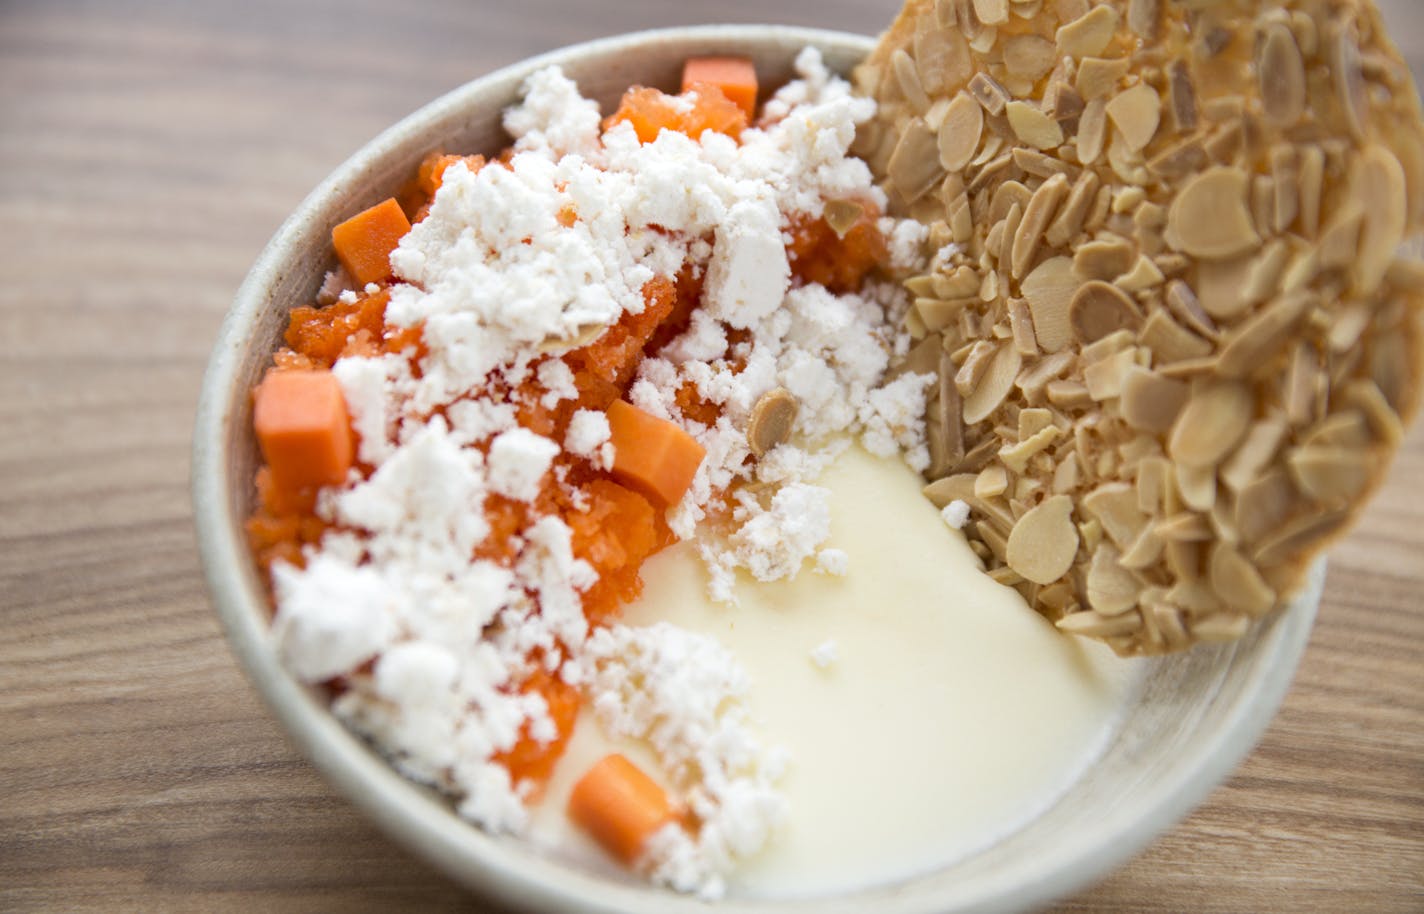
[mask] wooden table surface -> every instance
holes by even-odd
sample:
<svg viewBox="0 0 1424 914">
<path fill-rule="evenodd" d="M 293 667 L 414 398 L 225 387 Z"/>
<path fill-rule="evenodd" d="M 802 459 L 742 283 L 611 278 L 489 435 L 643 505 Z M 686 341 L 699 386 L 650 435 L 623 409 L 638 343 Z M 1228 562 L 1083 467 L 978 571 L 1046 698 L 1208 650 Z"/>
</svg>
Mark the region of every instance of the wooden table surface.
<svg viewBox="0 0 1424 914">
<path fill-rule="evenodd" d="M 0 702 L 0 911 L 310 911 L 483 910 L 455 885 L 386 840 L 289 747 L 227 650 L 200 580 L 187 487 L 189 435 L 202 369 L 223 313 L 250 263 L 287 212 L 334 166 L 387 124 L 462 81 L 540 50 L 629 29 L 710 21 L 777 21 L 875 33 L 891 18 L 893 0 L 725 0 L 721 3 L 566 0 L 374 2 L 370 1 L 5 0 L 0 5 Z M 1056 911 L 1424 911 L 1424 446 L 1424 430 L 1416 426 L 1384 489 L 1354 533 L 1335 550 L 1319 624 L 1287 702 L 1258 749 L 1203 807 L 1106 881 Z M 1424 60 L 1424 3 L 1394 0 L 1387 10 L 1418 73 Z"/>
</svg>

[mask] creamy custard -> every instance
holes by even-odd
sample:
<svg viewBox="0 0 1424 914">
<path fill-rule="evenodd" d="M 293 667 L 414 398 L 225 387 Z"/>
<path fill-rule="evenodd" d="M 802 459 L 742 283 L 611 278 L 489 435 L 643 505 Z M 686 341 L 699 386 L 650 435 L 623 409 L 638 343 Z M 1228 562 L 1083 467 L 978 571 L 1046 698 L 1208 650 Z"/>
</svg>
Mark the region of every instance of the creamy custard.
<svg viewBox="0 0 1424 914">
<path fill-rule="evenodd" d="M 789 820 L 767 848 L 730 877 L 730 891 L 744 896 L 795 897 L 843 891 L 918 874 L 980 850 L 1031 819 L 1055 800 L 1102 748 L 1133 689 L 1138 668 L 1098 646 L 1061 636 L 1012 590 L 990 581 L 964 540 L 920 494 L 921 480 L 898 460 L 876 458 L 852 447 L 818 481 L 831 491 L 832 546 L 846 551 L 850 565 L 842 578 L 805 569 L 792 580 L 770 583 L 739 579 L 736 607 L 706 599 L 706 574 L 692 547 L 681 543 L 646 563 L 644 596 L 626 609 L 624 621 L 633 626 L 665 621 L 711 635 L 732 651 L 754 680 L 746 703 L 767 744 L 788 748 L 794 760 L 782 784 L 791 808 Z M 647 748 L 607 739 L 586 714 L 535 816 L 534 837 L 593 862 L 599 853 L 566 823 L 563 812 L 572 783 L 602 754 L 621 750 L 654 775 L 658 765 Z M 830 641 L 836 658 L 824 666 L 811 656 Z"/>
</svg>

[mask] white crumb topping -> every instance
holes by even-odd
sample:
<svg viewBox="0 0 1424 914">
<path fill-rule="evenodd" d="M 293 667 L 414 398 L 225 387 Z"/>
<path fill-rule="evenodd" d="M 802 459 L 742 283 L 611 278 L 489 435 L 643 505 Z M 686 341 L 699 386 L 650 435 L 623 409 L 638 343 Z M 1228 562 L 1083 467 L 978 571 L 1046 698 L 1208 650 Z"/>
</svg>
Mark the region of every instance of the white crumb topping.
<svg viewBox="0 0 1424 914">
<path fill-rule="evenodd" d="M 928 236 L 928 226 L 915 220 L 897 220 L 888 218 L 881 221 L 881 228 L 887 240 L 888 245 L 890 266 L 893 270 L 904 273 L 917 272 L 925 267 L 925 259 L 923 253 L 924 242 Z"/>
<path fill-rule="evenodd" d="M 817 553 L 817 570 L 823 573 L 835 576 L 844 576 L 848 568 L 849 560 L 847 553 L 843 550 L 834 548 L 824 548 Z"/>
<path fill-rule="evenodd" d="M 826 670 L 839 661 L 838 644 L 834 639 L 828 639 L 811 650 L 809 656 L 812 663 L 819 669 Z"/>
<path fill-rule="evenodd" d="M 736 559 L 759 580 L 773 580 L 794 576 L 805 559 L 813 555 L 830 534 L 829 489 L 794 481 L 778 488 L 773 496 L 768 510 L 749 511 L 750 516 L 730 538 Z M 752 504 L 751 497 L 738 494 Z"/>
<path fill-rule="evenodd" d="M 312 682 L 348 673 L 380 651 L 390 641 L 394 629 L 388 610 L 395 597 L 380 574 L 370 568 L 352 568 L 335 559 L 317 556 L 302 573 L 285 564 L 274 567 L 274 585 L 279 607 L 274 623 L 274 633 L 282 657 L 295 674 Z"/>
<path fill-rule="evenodd" d="M 549 359 L 539 364 L 537 371 L 537 380 L 546 392 L 540 399 L 540 404 L 551 410 L 564 400 L 576 399 L 578 395 L 574 373 L 567 363 L 559 359 Z"/>
<path fill-rule="evenodd" d="M 559 444 L 522 427 L 516 427 L 500 433 L 490 445 L 488 464 L 489 485 L 494 492 L 519 501 L 532 502 L 538 495 L 543 477 L 560 451 Z"/>
<path fill-rule="evenodd" d="M 599 723 L 615 735 L 646 740 L 654 749 L 672 784 L 681 791 L 700 824 L 694 836 L 667 834 L 647 849 L 648 865 L 654 880 L 711 898 L 722 894 L 724 873 L 762 848 L 787 814 L 786 800 L 776 785 L 787 765 L 784 751 L 765 748 L 751 729 L 742 702 L 750 683 L 739 663 L 714 639 L 663 622 L 644 628 L 616 625 L 593 632 L 584 650 Z"/>
<path fill-rule="evenodd" d="M 533 73 L 524 83 L 522 103 L 507 110 L 503 119 L 503 126 L 515 140 L 515 151 L 540 151 L 559 157 L 570 154 L 588 155 L 597 151 L 601 120 L 597 102 L 582 97 L 576 84 L 556 68 L 546 68 Z"/>
<path fill-rule="evenodd" d="M 331 527 L 300 569 L 280 562 L 272 570 L 277 609 L 272 633 L 289 669 L 308 682 L 342 678 L 332 709 L 347 725 L 371 738 L 403 773 L 453 794 L 460 814 L 495 832 L 525 828 L 527 790 L 493 759 L 527 735 L 548 741 L 558 734 L 543 696 L 519 689 L 536 665 L 591 694 L 598 718 L 613 733 L 648 740 L 700 826 L 694 835 L 670 826 L 653 840 L 645 863 L 656 881 L 715 898 L 734 864 L 759 850 L 784 818 L 783 752 L 763 745 L 745 718 L 746 674 L 715 640 L 668 626 L 594 628 L 583 616 L 582 595 L 597 582 L 594 567 L 576 555 L 574 530 L 539 506 L 546 485 L 581 511 L 580 474 L 609 471 L 615 457 L 606 414 L 568 406 L 579 398 L 578 378 L 563 360 L 548 355 L 645 309 L 645 286 L 687 270 L 703 279 L 703 304 L 677 338 L 640 363 L 625 397 L 638 408 L 682 426 L 707 452 L 688 493 L 666 516 L 675 535 L 695 541 L 711 572 L 713 596 L 730 601 L 738 568 L 764 580 L 791 577 L 808 563 L 825 574 L 845 574 L 847 555 L 829 547 L 829 493 L 811 483 L 855 437 L 876 454 L 902 453 L 917 469 L 928 462 L 922 418 L 928 378 L 911 374 L 884 384 L 888 360 L 911 346 L 898 324 L 909 304 L 894 283 L 870 282 L 857 293 L 835 294 L 817 284 L 794 285 L 786 244 L 797 222 L 819 217 L 830 199 L 860 199 L 883 210 L 887 201 L 864 162 L 847 155 L 856 131 L 875 111 L 808 48 L 797 57 L 798 79 L 777 91 L 739 141 L 711 131 L 696 139 L 669 130 L 644 145 L 627 123 L 603 131 L 598 107 L 554 67 L 531 75 L 503 123 L 516 142 L 507 164 L 447 167 L 431 206 L 394 251 L 386 320 L 397 328 L 418 328 L 421 349 L 341 358 L 332 366 L 348 404 L 363 466 L 345 485 L 323 491 L 317 511 Z M 791 439 L 756 461 L 748 461 L 747 421 L 759 397 L 781 386 L 800 402 Z M 523 513 L 503 560 L 487 558 L 490 497 L 512 499 Z M 885 219 L 893 269 L 911 269 L 925 238 L 919 225 Z M 519 425 L 527 409 L 568 418 L 560 441 Z M 678 396 L 689 389 L 715 409 L 711 425 L 685 417 Z M 730 526 L 700 525 L 713 499 L 733 492 Z"/>
<path fill-rule="evenodd" d="M 941 516 L 947 525 L 956 530 L 963 529 L 970 516 L 970 507 L 968 503 L 959 499 L 954 499 L 941 510 Z"/>
<path fill-rule="evenodd" d="M 564 447 L 567 452 L 587 459 L 600 469 L 608 469 L 612 464 L 612 447 L 609 441 L 611 432 L 606 414 L 595 410 L 579 409 L 571 418 L 564 443 Z"/>
</svg>

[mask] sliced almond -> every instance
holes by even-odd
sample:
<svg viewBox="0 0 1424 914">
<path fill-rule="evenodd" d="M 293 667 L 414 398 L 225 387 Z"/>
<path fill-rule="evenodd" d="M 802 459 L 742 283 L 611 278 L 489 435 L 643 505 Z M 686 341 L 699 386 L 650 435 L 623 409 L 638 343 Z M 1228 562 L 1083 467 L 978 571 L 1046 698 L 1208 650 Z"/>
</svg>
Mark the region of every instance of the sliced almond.
<svg viewBox="0 0 1424 914">
<path fill-rule="evenodd" d="M 1053 149 L 1062 144 L 1064 139 L 1062 128 L 1055 120 L 1029 101 L 1013 100 L 1008 103 L 1005 109 L 1009 124 L 1015 136 L 1021 141 L 1040 150 Z"/>
<path fill-rule="evenodd" d="M 973 156 L 979 145 L 984 125 L 983 109 L 966 92 L 960 92 L 950 103 L 938 132 L 938 146 L 940 166 L 950 172 L 962 170 Z"/>
<path fill-rule="evenodd" d="M 1367 452 L 1356 448 L 1320 446 L 1294 448 L 1288 455 L 1286 463 L 1293 479 L 1301 491 L 1318 503 L 1333 505 L 1346 503 L 1358 497 L 1368 485 L 1374 474 L 1374 462 Z"/>
<path fill-rule="evenodd" d="M 1263 473 L 1237 493 L 1234 521 L 1245 542 L 1254 543 L 1263 539 L 1293 516 L 1300 508 L 1297 491 L 1284 469 L 1277 467 Z"/>
<path fill-rule="evenodd" d="M 986 73 L 979 72 L 970 79 L 967 85 L 967 89 L 971 95 L 989 114 L 997 116 L 1003 114 L 1008 103 L 1013 98 L 1003 86 Z"/>
<path fill-rule="evenodd" d="M 758 399 L 751 412 L 747 432 L 748 445 L 753 455 L 760 457 L 790 439 L 799 409 L 799 404 L 795 396 L 783 388 L 776 388 L 765 393 Z"/>
<path fill-rule="evenodd" d="M 1256 59 L 1256 67 L 1264 114 L 1268 122 L 1276 126 L 1290 126 L 1298 122 L 1305 112 L 1307 97 L 1306 72 L 1300 49 L 1289 26 L 1279 21 L 1264 25 L 1259 38 Z"/>
<path fill-rule="evenodd" d="M 1289 342 L 1289 331 L 1317 304 L 1317 297 L 1312 293 L 1303 291 L 1283 295 L 1236 327 L 1224 336 L 1217 369 L 1218 373 L 1227 378 L 1242 378 L 1266 366 L 1268 358 Z"/>
<path fill-rule="evenodd" d="M 1082 611 L 1066 615 L 1055 623 L 1058 629 L 1066 633 L 1099 638 L 1106 638 L 1121 635 L 1128 635 L 1140 630 L 1142 626 L 1142 618 L 1136 613 L 1125 613 L 1113 616 L 1106 616 L 1094 611 Z"/>
<path fill-rule="evenodd" d="M 1117 354 L 1132 347 L 1136 339 L 1132 331 L 1124 329 L 1112 332 L 1096 341 L 1083 345 L 1080 350 L 1080 365 L 1085 367 Z"/>
<path fill-rule="evenodd" d="M 1078 532 L 1072 521 L 1073 500 L 1065 495 L 1054 495 L 1032 509 L 1015 523 L 1007 542 L 1006 559 L 1008 566 L 1026 579 L 1042 585 L 1050 584 L 1065 574 L 1071 565 L 1079 544 Z"/>
<path fill-rule="evenodd" d="M 1190 286 L 1182 280 L 1173 280 L 1166 285 L 1165 299 L 1169 308 L 1188 328 L 1210 340 L 1218 335 L 1218 329 L 1203 307 Z"/>
<path fill-rule="evenodd" d="M 908 203 L 912 203 L 930 191 L 944 175 L 939 162 L 937 136 L 923 120 L 917 118 L 906 125 L 891 155 L 887 168 L 891 182 Z"/>
<path fill-rule="evenodd" d="M 1055 37 L 1059 53 L 1079 58 L 1098 56 L 1110 43 L 1118 27 L 1119 19 L 1117 11 L 1109 5 L 1094 6 L 1088 13 L 1058 28 Z"/>
<path fill-rule="evenodd" d="M 1402 443 L 1404 435 L 1404 427 L 1399 415 L 1393 409 L 1375 382 L 1367 377 L 1350 381 L 1345 387 L 1345 399 L 1361 410 L 1368 420 L 1370 427 L 1380 441 L 1390 447 L 1397 447 Z"/>
<path fill-rule="evenodd" d="M 601 323 L 580 324 L 572 336 L 565 338 L 553 338 L 545 340 L 537 347 L 540 352 L 558 354 L 583 347 L 600 337 L 609 325 Z"/>
<path fill-rule="evenodd" d="M 1177 607 L 1166 601 L 1162 601 L 1151 604 L 1143 610 L 1143 615 L 1151 618 L 1154 626 L 1164 640 L 1166 648 L 1170 650 L 1179 650 L 1189 645 L 1191 641 L 1180 611 Z"/>
<path fill-rule="evenodd" d="M 1164 282 L 1165 278 L 1162 272 L 1153 261 L 1145 255 L 1139 254 L 1130 271 L 1114 278 L 1112 284 L 1119 289 L 1126 293 L 1138 293 L 1154 288 Z"/>
<path fill-rule="evenodd" d="M 1301 152 L 1299 178 L 1299 217 L 1302 230 L 1307 237 L 1315 237 L 1319 227 L 1323 190 L 1324 168 L 1324 153 L 1318 146 L 1307 146 Z"/>
<path fill-rule="evenodd" d="M 1144 524 L 1137 536 L 1122 554 L 1120 562 L 1124 568 L 1136 570 L 1147 569 L 1160 561 L 1166 544 L 1162 538 L 1157 535 L 1150 524 Z"/>
<path fill-rule="evenodd" d="M 1164 434 L 1170 430 L 1178 414 L 1189 398 L 1189 386 L 1183 382 L 1165 378 L 1149 370 L 1134 367 L 1123 377 L 1120 403 L 1123 419 L 1134 428 L 1158 434 Z"/>
<path fill-rule="evenodd" d="M 936 507 L 942 509 L 954 501 L 967 501 L 974 496 L 974 488 L 977 477 L 972 473 L 962 473 L 941 478 L 925 486 L 921 493 Z"/>
<path fill-rule="evenodd" d="M 1013 240 L 1010 257 L 1010 274 L 1016 279 L 1022 278 L 1032 263 L 1048 224 L 1069 190 L 1068 180 L 1065 175 L 1058 174 L 1043 182 L 1033 194 L 1029 201 Z"/>
<path fill-rule="evenodd" d="M 827 203 L 824 212 L 824 218 L 827 224 L 839 238 L 843 238 L 861 219 L 864 215 L 865 209 L 861 203 L 850 200 L 832 200 Z"/>
<path fill-rule="evenodd" d="M 1004 67 L 1009 74 L 1032 81 L 1036 81 L 1045 76 L 1051 71 L 1057 62 L 1058 57 L 1054 43 L 1033 34 L 1022 34 L 1009 37 L 1002 42 L 1002 52 Z"/>
<path fill-rule="evenodd" d="M 1070 306 L 1079 283 L 1073 272 L 1073 261 L 1066 257 L 1053 257 L 1041 263 L 1023 279 L 1020 288 L 1029 305 L 1038 345 L 1048 352 L 1056 352 L 1071 342 L 1073 333 L 1069 318 Z"/>
<path fill-rule="evenodd" d="M 1129 0 L 1127 15 L 1127 23 L 1130 30 L 1144 41 L 1150 43 L 1156 40 L 1162 19 L 1162 0 Z"/>
<path fill-rule="evenodd" d="M 999 458 L 1007 468 L 1021 475 L 1027 471 L 1029 461 L 1032 457 L 1048 448 L 1063 434 L 1056 426 L 1050 425 L 1025 438 L 1016 444 L 1003 446 L 999 452 Z"/>
<path fill-rule="evenodd" d="M 1142 315 L 1132 300 L 1116 286 L 1099 280 L 1092 280 L 1082 284 L 1074 294 L 1069 305 L 1069 322 L 1079 343 L 1091 343 L 1121 329 L 1137 330 L 1142 324 Z"/>
<path fill-rule="evenodd" d="M 1058 351 L 1038 360 L 1029 367 L 1023 370 L 1015 382 L 1027 400 L 1041 402 L 1045 388 L 1052 381 L 1060 376 L 1072 366 L 1076 356 L 1070 351 Z"/>
<path fill-rule="evenodd" d="M 1200 137 L 1193 135 L 1180 140 L 1165 148 L 1148 159 L 1146 163 L 1148 170 L 1161 179 L 1179 179 L 1199 169 L 1206 161 L 1207 156 Z"/>
<path fill-rule="evenodd" d="M 1216 465 L 1239 443 L 1249 427 L 1254 406 L 1254 398 L 1246 384 L 1228 381 L 1220 381 L 1206 385 L 1202 390 L 1194 392 L 1174 424 L 1168 444 L 1168 454 L 1177 462 L 1195 467 L 1204 467 Z"/>
<path fill-rule="evenodd" d="M 1267 568 L 1279 565 L 1290 557 L 1307 552 L 1322 544 L 1339 531 L 1350 515 L 1347 509 L 1341 508 L 1315 514 L 1306 514 L 1289 521 L 1269 534 L 1256 548 L 1252 556 L 1257 566 Z"/>
<path fill-rule="evenodd" d="M 1370 295 L 1378 288 L 1394 258 L 1405 231 L 1408 199 L 1403 169 L 1395 155 L 1382 144 L 1371 144 L 1360 153 L 1352 165 L 1349 184 L 1352 196 L 1361 204 L 1364 220 L 1359 240 L 1359 251 L 1351 273 L 1353 289 L 1359 294 Z"/>
<path fill-rule="evenodd" d="M 1187 63 L 1181 60 L 1173 62 L 1168 69 L 1168 109 L 1173 125 L 1178 132 L 1188 132 L 1196 129 L 1198 120 L 1196 93 Z"/>
<path fill-rule="evenodd" d="M 1246 203 L 1250 177 L 1241 169 L 1227 166 L 1216 166 L 1190 179 L 1174 199 L 1168 211 L 1168 241 L 1173 247 L 1190 255 L 1210 259 L 1222 259 L 1242 254 L 1259 246 L 1261 240 L 1254 227 Z"/>
<path fill-rule="evenodd" d="M 1048 383 L 1045 390 L 1048 401 L 1055 406 L 1067 410 L 1075 410 L 1088 407 L 1095 401 L 1087 385 L 1075 381 L 1063 380 L 1056 380 Z"/>
<path fill-rule="evenodd" d="M 1277 415 L 1258 420 L 1253 423 L 1241 444 L 1221 468 L 1220 477 L 1223 484 L 1233 492 L 1239 492 L 1252 482 L 1274 458 L 1289 429 L 1284 417 Z"/>
<path fill-rule="evenodd" d="M 1127 549 L 1134 541 L 1148 520 L 1137 508 L 1135 489 L 1124 482 L 1109 482 L 1101 485 L 1082 498 L 1081 504 L 1085 511 L 1102 525 L 1104 531 L 1120 549 Z"/>
<path fill-rule="evenodd" d="M 963 405 L 963 416 L 966 424 L 973 425 L 987 418 L 1002 402 L 1013 386 L 1022 364 L 1022 357 L 1014 345 L 1000 345 L 979 384 L 965 397 Z"/>
<path fill-rule="evenodd" d="M 1190 511 L 1183 511 L 1156 522 L 1152 528 L 1155 534 L 1165 542 L 1169 548 L 1178 543 L 1197 543 L 1209 541 L 1212 537 L 1212 531 L 1205 517 Z"/>
<path fill-rule="evenodd" d="M 924 114 L 930 107 L 930 99 L 921 82 L 919 72 L 914 60 L 905 49 L 897 49 L 891 56 L 891 66 L 903 94 L 917 114 Z"/>
<path fill-rule="evenodd" d="M 1094 552 L 1086 577 L 1086 592 L 1089 605 L 1097 612 L 1105 616 L 1115 616 L 1135 608 L 1142 586 L 1136 577 L 1120 564 L 1120 554 L 1112 545 L 1102 544 Z"/>
<path fill-rule="evenodd" d="M 1009 21 L 1009 5 L 1008 0 L 972 0 L 975 17 L 984 25 L 999 25 Z"/>
<path fill-rule="evenodd" d="M 1106 110 L 1108 117 L 1121 133 L 1129 148 L 1134 151 L 1140 150 L 1148 144 L 1156 133 L 1160 123 L 1161 101 L 1156 91 L 1146 84 L 1141 83 L 1117 94 L 1107 103 Z"/>
<path fill-rule="evenodd" d="M 1213 349 L 1212 344 L 1179 325 L 1163 310 L 1156 310 L 1149 315 L 1140 333 L 1140 339 L 1153 353 L 1157 363 L 1173 363 L 1206 357 Z"/>
<path fill-rule="evenodd" d="M 982 500 L 988 500 L 1004 494 L 1007 490 L 1009 481 L 1005 467 L 996 465 L 987 467 L 980 471 L 975 480 L 973 492 L 975 498 Z"/>
<path fill-rule="evenodd" d="M 917 64 L 922 87 L 930 96 L 942 96 L 957 90 L 973 75 L 973 65 L 968 43 L 961 29 L 953 27 L 926 27 L 918 30 L 914 40 L 914 58 Z M 925 24 L 930 17 L 922 17 L 921 24 Z"/>
<path fill-rule="evenodd" d="M 1227 612 L 1218 612 L 1202 617 L 1194 617 L 1186 624 L 1190 635 L 1199 641 L 1207 643 L 1230 642 L 1241 638 L 1249 628 L 1250 618 L 1243 614 Z"/>
<path fill-rule="evenodd" d="M 1176 490 L 1184 504 L 1193 511 L 1203 514 L 1211 511 L 1216 501 L 1216 472 L 1214 467 L 1192 467 L 1181 463 L 1173 464 Z"/>
<path fill-rule="evenodd" d="M 1044 234 L 1049 244 L 1058 247 L 1065 245 L 1078 234 L 1082 227 L 1089 208 L 1100 187 L 1100 180 L 1096 174 L 1090 170 L 1085 170 L 1076 180 L 1066 200 L 1060 208 L 1058 214 Z"/>
<path fill-rule="evenodd" d="M 1330 52 L 1329 69 L 1333 78 L 1338 101 L 1347 126 L 1356 139 L 1364 139 L 1368 104 L 1364 79 L 1361 70 L 1359 46 L 1352 23 L 1340 22 L 1333 29 L 1330 38 Z"/>
<path fill-rule="evenodd" d="M 955 384 L 961 396 L 967 396 L 980 384 L 990 365 L 997 350 L 995 344 L 988 340 L 980 339 L 972 343 L 961 363 L 955 378 Z"/>
<path fill-rule="evenodd" d="M 1021 354 L 1027 357 L 1039 355 L 1039 350 L 1031 315 L 1027 301 L 1022 299 L 1015 299 L 1010 302 L 1009 311 L 1009 320 L 1015 346 Z"/>
<path fill-rule="evenodd" d="M 1077 247 L 1073 257 L 1074 274 L 1085 282 L 1089 280 L 1110 280 L 1127 272 L 1134 264 L 1135 254 L 1132 245 L 1122 239 L 1114 239 L 1088 242 Z"/>
<path fill-rule="evenodd" d="M 1089 57 L 1081 60 L 1078 67 L 1075 87 L 1085 102 L 1098 98 L 1111 95 L 1128 72 L 1131 61 L 1125 57 L 1108 59 L 1096 57 Z"/>
<path fill-rule="evenodd" d="M 1080 118 L 1077 137 L 1078 160 L 1085 165 L 1096 163 L 1101 156 L 1107 139 L 1108 127 L 1106 108 L 1107 99 L 1100 97 L 1088 101 Z"/>
<path fill-rule="evenodd" d="M 1050 155 L 1023 147 L 1016 147 L 1011 151 L 1014 163 L 1028 175 L 1045 179 L 1060 175 L 1073 179 L 1077 177 L 1077 169 L 1069 163 Z"/>
</svg>

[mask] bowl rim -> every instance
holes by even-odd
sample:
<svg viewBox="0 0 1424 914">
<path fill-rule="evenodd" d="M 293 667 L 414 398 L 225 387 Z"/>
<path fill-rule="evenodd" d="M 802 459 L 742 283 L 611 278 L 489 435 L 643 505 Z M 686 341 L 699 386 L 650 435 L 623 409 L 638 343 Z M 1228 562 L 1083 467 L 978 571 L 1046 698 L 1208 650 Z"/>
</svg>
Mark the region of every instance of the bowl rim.
<svg viewBox="0 0 1424 914">
<path fill-rule="evenodd" d="M 232 503 L 233 487 L 252 483 L 231 477 L 225 451 L 250 330 L 269 303 L 269 291 L 320 222 L 323 210 L 372 164 L 395 152 L 420 128 L 469 105 L 499 86 L 518 85 L 535 70 L 574 58 L 634 50 L 652 43 L 702 41 L 734 48 L 748 44 L 835 47 L 869 53 L 874 38 L 831 30 L 775 25 L 707 25 L 632 32 L 567 46 L 494 70 L 436 98 L 374 137 L 321 181 L 278 228 L 248 272 L 220 328 L 204 378 L 196 412 L 190 469 L 195 528 L 208 592 L 243 671 L 281 723 L 286 736 L 340 791 L 401 845 L 467 887 L 500 902 L 526 909 L 595 912 L 706 911 L 705 903 L 631 881 L 620 882 L 561 863 L 522 842 L 497 839 L 460 818 L 430 790 L 406 779 L 338 720 L 310 688 L 296 681 L 282 666 L 268 636 L 266 601 Z M 915 891 L 916 880 L 839 897 L 780 900 L 732 899 L 719 904 L 727 912 L 859 912 L 869 901 L 886 914 L 953 910 L 985 912 L 1025 910 L 1082 889 L 1142 850 L 1156 836 L 1181 819 L 1230 773 L 1258 741 L 1285 695 L 1309 637 L 1324 581 L 1323 558 L 1314 568 L 1300 596 L 1268 622 L 1242 692 L 1252 700 L 1238 702 L 1210 739 L 1197 740 L 1149 809 L 1112 810 L 1093 835 L 1044 872 L 1012 872 L 981 878 L 970 891 Z"/>
</svg>

